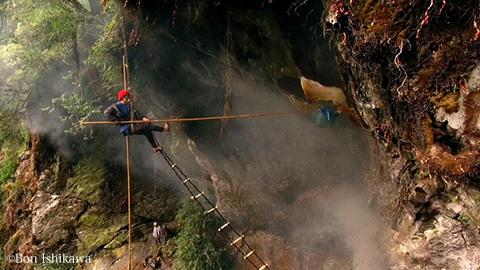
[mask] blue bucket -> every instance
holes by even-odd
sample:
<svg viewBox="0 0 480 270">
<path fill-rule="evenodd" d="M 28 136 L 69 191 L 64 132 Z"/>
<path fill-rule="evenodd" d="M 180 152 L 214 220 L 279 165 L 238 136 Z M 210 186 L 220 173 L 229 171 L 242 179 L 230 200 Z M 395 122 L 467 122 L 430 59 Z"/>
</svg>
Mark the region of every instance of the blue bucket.
<svg viewBox="0 0 480 270">
<path fill-rule="evenodd" d="M 337 117 L 337 114 L 335 109 L 329 108 L 320 108 L 311 114 L 311 117 L 315 124 L 320 127 L 332 127 Z"/>
</svg>

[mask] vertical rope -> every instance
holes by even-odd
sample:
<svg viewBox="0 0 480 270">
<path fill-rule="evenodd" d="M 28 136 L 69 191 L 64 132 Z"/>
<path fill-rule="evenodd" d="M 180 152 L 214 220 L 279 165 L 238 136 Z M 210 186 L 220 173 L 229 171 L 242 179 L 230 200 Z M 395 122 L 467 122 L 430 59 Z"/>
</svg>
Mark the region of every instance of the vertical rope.
<svg viewBox="0 0 480 270">
<path fill-rule="evenodd" d="M 126 152 L 127 174 L 127 189 L 128 211 L 128 270 L 132 270 L 132 247 L 131 242 L 132 244 L 131 237 L 132 228 L 131 211 L 131 188 L 130 167 L 130 160 L 129 141 L 129 137 L 125 135 L 125 140 L 126 146 L 125 144 Z"/>
<path fill-rule="evenodd" d="M 125 11 L 123 11 L 122 18 L 123 29 L 122 33 L 124 43 L 123 46 L 123 62 L 122 60 L 123 68 L 123 82 L 124 88 L 125 90 L 129 90 L 129 75 L 128 54 L 128 42 L 126 32 Z M 132 122 L 134 118 L 133 111 L 133 100 L 131 100 L 130 105 L 130 119 Z M 133 123 L 130 126 L 132 132 L 134 127 Z"/>
<path fill-rule="evenodd" d="M 232 92 L 231 81 L 232 76 L 231 59 L 230 53 L 231 49 L 231 38 L 230 15 L 230 8 L 228 4 L 227 11 L 227 15 L 226 38 L 226 57 L 225 61 L 226 65 L 225 78 L 225 95 L 224 112 L 223 116 L 227 116 L 231 114 L 231 96 Z M 221 125 L 220 134 L 221 139 L 224 133 L 226 122 L 227 124 L 228 120 L 222 120 Z"/>
<path fill-rule="evenodd" d="M 129 137 L 125 135 L 126 162 L 127 164 L 127 192 L 128 214 L 128 270 L 132 270 L 132 214 L 131 203 L 132 199 L 131 194 L 131 186 L 130 150 Z M 125 19 L 125 11 L 123 11 L 122 18 L 123 27 L 124 53 L 122 61 L 123 73 L 123 85 L 125 90 L 128 90 L 129 84 L 128 61 L 127 36 L 125 32 L 126 28 Z M 130 120 L 133 120 L 133 106 L 130 102 Z M 133 124 L 131 124 L 131 128 L 133 132 Z M 125 4 L 126 7 L 127 0 Z"/>
</svg>

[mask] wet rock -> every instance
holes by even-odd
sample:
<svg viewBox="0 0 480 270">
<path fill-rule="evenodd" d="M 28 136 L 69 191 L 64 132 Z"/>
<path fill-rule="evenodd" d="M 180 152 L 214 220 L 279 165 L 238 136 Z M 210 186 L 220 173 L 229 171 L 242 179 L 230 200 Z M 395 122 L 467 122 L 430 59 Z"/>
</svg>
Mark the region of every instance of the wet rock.
<svg viewBox="0 0 480 270">
<path fill-rule="evenodd" d="M 351 262 L 340 255 L 337 258 L 334 254 L 326 255 L 319 255 L 318 253 L 314 252 L 303 251 L 278 236 L 272 235 L 262 231 L 260 231 L 247 235 L 253 247 L 261 257 L 268 258 L 267 264 L 273 269 L 281 270 L 302 269 L 334 269 L 338 270 L 347 269 L 352 269 Z M 238 260 L 238 266 L 234 269 L 243 270 L 250 270 L 251 266 L 244 260 Z"/>
<path fill-rule="evenodd" d="M 73 233 L 77 218 L 86 210 L 86 203 L 79 199 L 49 194 L 40 190 L 35 195 L 31 203 L 32 215 L 32 228 L 33 242 L 39 249 L 57 251 L 72 251 L 74 248 L 69 241 L 74 235 Z"/>
<path fill-rule="evenodd" d="M 224 179 L 222 179 L 214 166 L 209 160 L 207 156 L 199 150 L 196 144 L 193 140 L 189 139 L 187 141 L 189 151 L 193 156 L 196 162 L 199 166 L 207 175 L 213 186 L 215 191 L 215 195 L 217 199 L 216 206 L 223 211 L 229 212 L 230 209 L 224 209 L 228 205 L 224 201 L 225 197 L 221 195 L 224 194 L 230 190 L 231 190 L 231 185 Z"/>
<path fill-rule="evenodd" d="M 460 205 L 456 203 L 449 203 L 446 205 L 447 209 L 448 209 L 452 211 L 457 215 L 458 215 L 463 211 L 463 207 Z"/>
<path fill-rule="evenodd" d="M 413 193 L 410 198 L 414 205 L 419 206 L 423 205 L 424 204 L 429 201 L 430 196 L 425 190 L 420 187 L 416 187 L 413 192 Z"/>
<path fill-rule="evenodd" d="M 36 180 L 35 182 L 36 176 L 35 163 L 33 157 L 34 157 L 33 152 L 27 152 L 25 153 L 24 153 L 19 164 L 17 168 L 16 175 L 16 181 L 18 181 L 22 184 L 26 186 L 30 186 L 35 187 L 36 185 Z"/>
<path fill-rule="evenodd" d="M 300 79 L 302 89 L 303 89 L 306 101 L 312 103 L 318 103 L 324 101 L 329 101 L 333 102 L 337 106 L 347 106 L 345 94 L 343 92 L 341 88 L 335 87 L 324 86 L 318 82 L 308 79 L 302 76 Z"/>
<path fill-rule="evenodd" d="M 132 270 L 143 270 L 147 269 L 164 270 L 173 270 L 171 262 L 166 260 L 161 256 L 149 254 L 149 251 L 151 247 L 151 243 L 139 242 L 134 242 L 132 245 Z M 123 270 L 128 268 L 128 247 L 124 245 L 123 247 L 104 252 L 94 259 L 92 263 L 85 265 L 84 270 L 101 270 L 105 269 L 114 270 Z"/>
<path fill-rule="evenodd" d="M 480 262 L 480 248 L 475 246 L 479 238 L 478 232 L 473 231 L 465 226 L 459 221 L 440 214 L 435 216 L 431 228 L 424 231 L 419 231 L 420 226 L 412 227 L 411 232 L 405 232 L 401 234 L 397 233 L 396 236 L 398 247 L 397 252 L 393 257 L 395 266 L 391 269 L 413 269 L 414 266 L 420 266 L 424 269 L 474 269 Z M 404 260 L 408 261 L 406 268 L 400 266 L 399 257 L 401 257 L 400 261 Z M 453 208 L 459 208 L 454 205 Z"/>
<path fill-rule="evenodd" d="M 94 157 L 91 157 L 80 161 L 74 168 L 74 176 L 68 179 L 67 186 L 67 195 L 74 196 L 80 198 L 86 201 L 90 204 L 97 204 L 101 203 L 106 182 L 108 176 L 108 172 L 102 161 Z"/>
<path fill-rule="evenodd" d="M 76 229 L 76 234 L 79 241 L 77 252 L 81 255 L 86 255 L 96 251 L 99 248 L 105 246 L 115 239 L 116 236 L 120 236 L 122 232 L 121 229 L 127 227 L 128 224 L 126 215 L 117 215 L 108 209 L 100 207 L 92 207 L 79 217 L 79 223 Z M 112 242 L 109 247 L 112 248 L 118 247 Z M 118 244 L 123 244 L 127 237 L 122 237 L 123 241 Z"/>
<path fill-rule="evenodd" d="M 475 91 L 480 89 L 480 65 L 477 65 L 473 71 L 470 74 L 467 82 L 469 91 Z"/>
<path fill-rule="evenodd" d="M 465 109 L 462 102 L 461 104 L 460 102 L 460 108 L 458 111 L 451 113 L 447 113 L 444 108 L 439 108 L 436 113 L 436 120 L 439 122 L 447 122 L 448 124 L 449 129 L 460 134 L 462 134 L 465 128 L 465 124 L 466 116 Z"/>
<path fill-rule="evenodd" d="M 430 177 L 426 177 L 418 181 L 409 198 L 410 201 L 417 209 L 421 207 L 430 200 L 430 198 L 436 195 L 443 186 L 443 183 L 435 178 Z"/>
</svg>

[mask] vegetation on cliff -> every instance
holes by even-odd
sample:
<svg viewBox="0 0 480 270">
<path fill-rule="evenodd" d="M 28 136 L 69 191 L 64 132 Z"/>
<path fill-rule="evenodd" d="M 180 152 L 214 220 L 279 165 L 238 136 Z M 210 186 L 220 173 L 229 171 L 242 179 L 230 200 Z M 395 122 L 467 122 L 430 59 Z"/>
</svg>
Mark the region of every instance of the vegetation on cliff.
<svg viewBox="0 0 480 270">
<path fill-rule="evenodd" d="M 398 231 L 399 239 L 397 244 L 409 248 L 395 251 L 409 267 L 431 268 L 472 269 L 478 264 L 479 249 L 468 244 L 479 240 L 477 217 L 479 203 L 475 202 L 479 188 L 480 163 L 479 74 L 480 3 L 475 1 L 351 1 L 332 0 L 326 2 L 325 30 L 330 34 L 335 45 L 342 75 L 346 84 L 346 92 L 355 108 L 362 117 L 365 127 L 370 130 L 385 153 L 386 178 L 372 179 L 372 189 L 387 213 L 386 217 Z M 460 239 L 452 232 L 456 230 L 462 230 Z"/>
<path fill-rule="evenodd" d="M 480 161 L 480 154 L 478 150 L 478 83 L 474 70 L 478 66 L 477 57 L 480 53 L 478 44 L 479 34 L 478 22 L 479 18 L 479 3 L 468 1 L 434 1 L 428 2 L 396 1 L 388 3 L 373 1 L 354 2 L 328 1 L 326 29 L 338 40 L 337 48 L 343 61 L 349 64 L 342 69 L 351 99 L 363 114 L 365 123 L 382 143 L 393 145 L 420 163 L 419 168 L 448 177 L 471 179 L 478 177 Z"/>
<path fill-rule="evenodd" d="M 180 225 L 180 230 L 178 235 L 175 240 L 177 245 L 174 256 L 176 261 L 176 268 L 182 270 L 192 270 L 229 269 L 230 261 L 225 248 L 220 244 L 217 233 L 215 229 L 216 225 L 215 219 L 210 215 L 205 215 L 203 211 L 198 204 L 191 200 L 187 200 L 182 203 L 182 206 L 178 213 L 177 218 Z"/>
</svg>

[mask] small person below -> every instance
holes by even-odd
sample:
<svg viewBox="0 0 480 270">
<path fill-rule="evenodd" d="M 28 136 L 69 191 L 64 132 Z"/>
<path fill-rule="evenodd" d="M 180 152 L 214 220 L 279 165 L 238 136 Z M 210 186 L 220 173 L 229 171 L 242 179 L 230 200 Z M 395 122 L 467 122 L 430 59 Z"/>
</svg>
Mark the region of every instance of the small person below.
<svg viewBox="0 0 480 270">
<path fill-rule="evenodd" d="M 160 234 L 161 230 L 160 226 L 158 226 L 157 222 L 154 222 L 153 226 L 153 230 L 152 235 L 156 245 L 158 245 L 160 242 Z"/>
<path fill-rule="evenodd" d="M 158 144 L 153 132 L 166 132 L 170 130 L 169 122 L 164 123 L 163 127 L 150 124 L 150 120 L 142 115 L 137 111 L 131 109 L 131 98 L 130 93 L 126 90 L 120 90 L 117 95 L 118 101 L 107 108 L 104 113 L 105 113 L 109 121 L 119 122 L 122 121 L 129 121 L 132 113 L 133 115 L 133 120 L 141 120 L 145 123 L 125 124 L 120 124 L 120 134 L 125 136 L 134 135 L 144 135 L 147 139 L 152 147 L 154 152 L 159 152 L 163 149 Z"/>
</svg>

